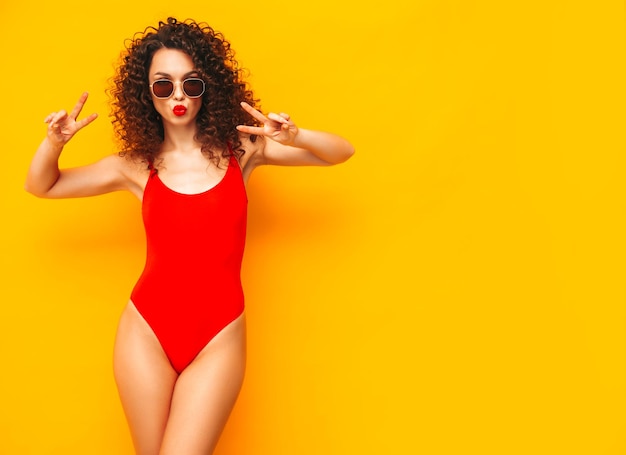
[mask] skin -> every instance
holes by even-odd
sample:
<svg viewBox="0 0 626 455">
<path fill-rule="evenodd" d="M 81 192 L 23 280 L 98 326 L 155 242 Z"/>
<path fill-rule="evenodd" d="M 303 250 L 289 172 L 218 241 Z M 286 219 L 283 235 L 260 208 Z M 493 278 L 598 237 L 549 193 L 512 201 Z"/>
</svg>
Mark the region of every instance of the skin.
<svg viewBox="0 0 626 455">
<path fill-rule="evenodd" d="M 209 343 L 180 375 L 173 370 L 155 335 L 130 301 L 121 314 L 114 349 L 114 372 L 122 404 L 128 421 L 136 451 L 140 455 L 204 455 L 212 453 L 235 402 L 243 381 L 246 355 L 245 314 L 228 325 Z M 107 156 L 92 164 L 71 169 L 58 169 L 58 159 L 64 147 L 76 133 L 97 119 L 96 113 L 78 120 L 88 96 L 84 92 L 72 110 L 55 112 L 46 117 L 47 134 L 33 157 L 26 179 L 25 190 L 41 198 L 64 198 L 92 196 L 120 190 L 130 191 L 141 201 L 149 172 L 142 166 L 116 154 Z M 169 99 L 153 98 L 154 106 L 161 116 L 164 128 L 164 140 L 158 154 L 160 165 L 159 175 L 164 184 L 181 193 L 199 193 L 216 185 L 223 177 L 227 167 L 225 162 L 217 166 L 204 156 L 194 138 L 196 130 L 195 118 L 201 106 L 201 98 L 193 99 L 187 97 L 182 90 L 182 80 L 196 75 L 191 57 L 179 50 L 161 49 L 154 54 L 149 73 L 149 83 L 164 77 L 175 82 L 175 91 Z M 246 183 L 254 169 L 262 165 L 331 165 L 340 163 L 351 157 L 355 150 L 348 141 L 334 134 L 298 128 L 287 113 L 265 115 L 242 102 L 241 107 L 262 124 L 257 127 L 237 126 L 246 152 L 239 163 Z M 183 116 L 175 115 L 173 109 L 182 104 L 187 110 Z M 248 140 L 251 134 L 259 136 L 255 143 Z"/>
</svg>

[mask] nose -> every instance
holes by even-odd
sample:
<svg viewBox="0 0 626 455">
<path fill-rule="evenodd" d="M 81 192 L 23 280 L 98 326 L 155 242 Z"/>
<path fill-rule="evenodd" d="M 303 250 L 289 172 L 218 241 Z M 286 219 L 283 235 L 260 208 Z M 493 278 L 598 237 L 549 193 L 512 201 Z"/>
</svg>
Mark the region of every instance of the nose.
<svg viewBox="0 0 626 455">
<path fill-rule="evenodd" d="M 174 85 L 174 90 L 173 97 L 178 100 L 184 99 L 185 95 L 182 87 L 182 83 L 181 81 L 177 81 Z"/>
</svg>

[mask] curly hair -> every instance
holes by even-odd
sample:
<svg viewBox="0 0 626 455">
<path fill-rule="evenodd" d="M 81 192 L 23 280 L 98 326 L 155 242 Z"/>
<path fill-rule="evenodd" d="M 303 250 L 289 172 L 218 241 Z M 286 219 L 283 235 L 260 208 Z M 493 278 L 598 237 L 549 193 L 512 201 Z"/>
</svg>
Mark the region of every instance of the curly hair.
<svg viewBox="0 0 626 455">
<path fill-rule="evenodd" d="M 149 86 L 148 73 L 155 52 L 162 48 L 181 50 L 190 56 L 199 75 L 205 81 L 206 90 L 202 97 L 202 105 L 196 119 L 197 129 L 196 139 L 201 145 L 202 152 L 216 164 L 232 155 L 239 159 L 244 153 L 236 126 L 241 124 L 254 125 L 259 124 L 241 109 L 240 102 L 244 101 L 258 109 L 259 102 L 243 80 L 243 72 L 235 58 L 234 52 L 225 37 L 205 23 L 197 23 L 190 19 L 181 22 L 170 16 L 165 23 L 160 21 L 157 28 L 150 26 L 127 41 L 125 50 L 121 55 L 121 61 L 112 80 L 112 86 L 109 90 L 112 109 L 111 116 L 115 134 L 120 143 L 120 153 L 147 163 L 153 163 L 164 138 L 164 131 L 161 119 L 153 105 Z"/>
</svg>

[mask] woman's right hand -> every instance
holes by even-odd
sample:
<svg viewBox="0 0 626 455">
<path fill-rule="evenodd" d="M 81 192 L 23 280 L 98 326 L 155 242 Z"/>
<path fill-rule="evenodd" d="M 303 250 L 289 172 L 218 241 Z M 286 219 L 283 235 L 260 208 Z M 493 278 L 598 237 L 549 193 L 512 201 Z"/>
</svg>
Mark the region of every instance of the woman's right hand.
<svg viewBox="0 0 626 455">
<path fill-rule="evenodd" d="M 79 131 L 97 118 L 97 114 L 92 114 L 81 120 L 77 120 L 88 97 L 88 93 L 83 93 L 70 114 L 64 111 L 54 112 L 46 117 L 44 121 L 48 124 L 47 134 L 37 149 L 29 167 L 26 178 L 25 189 L 37 197 L 50 198 L 63 198 L 91 196 L 119 190 L 131 190 L 140 197 L 142 190 L 140 183 L 143 173 L 140 177 L 134 174 L 132 179 L 128 177 L 132 168 L 129 161 L 118 154 L 111 154 L 93 163 L 68 169 L 59 169 L 59 158 L 65 144 Z"/>
<path fill-rule="evenodd" d="M 49 114 L 43 121 L 48 124 L 47 133 L 47 139 L 54 145 L 62 147 L 81 129 L 89 124 L 96 119 L 98 115 L 94 113 L 81 120 L 77 121 L 77 118 L 81 111 L 88 97 L 88 93 L 84 92 L 80 97 L 70 114 L 63 110 Z"/>
</svg>

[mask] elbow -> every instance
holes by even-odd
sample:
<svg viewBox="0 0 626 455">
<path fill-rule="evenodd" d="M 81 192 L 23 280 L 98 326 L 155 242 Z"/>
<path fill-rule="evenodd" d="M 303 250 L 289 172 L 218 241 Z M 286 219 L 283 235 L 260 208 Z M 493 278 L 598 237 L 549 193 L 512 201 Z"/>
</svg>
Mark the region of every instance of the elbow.
<svg viewBox="0 0 626 455">
<path fill-rule="evenodd" d="M 37 191 L 33 188 L 31 187 L 27 184 L 24 185 L 24 189 L 27 193 L 31 193 L 30 194 L 40 198 L 43 197 L 41 193 Z"/>
<path fill-rule="evenodd" d="M 341 137 L 333 146 L 328 152 L 323 160 L 326 165 L 335 165 L 343 163 L 350 159 L 355 153 L 355 149 L 353 145 L 347 140 Z"/>
<path fill-rule="evenodd" d="M 60 175 L 56 176 L 53 180 L 49 180 L 38 176 L 29 172 L 26 177 L 24 185 L 24 190 L 29 193 L 39 198 L 53 198 L 58 197 L 51 194 L 56 185 L 59 181 Z"/>
<path fill-rule="evenodd" d="M 24 189 L 26 192 L 36 196 L 38 196 L 37 193 L 36 189 L 31 186 L 27 180 L 24 185 Z"/>
<path fill-rule="evenodd" d="M 340 164 L 345 162 L 349 159 L 355 154 L 355 150 L 353 146 L 349 144 L 344 148 L 341 153 L 336 156 L 336 160 L 331 164 Z"/>
<path fill-rule="evenodd" d="M 27 181 L 24 185 L 24 189 L 26 192 L 31 194 L 36 197 L 40 198 L 44 198 L 48 197 L 46 191 L 41 191 L 41 189 L 31 184 Z"/>
<path fill-rule="evenodd" d="M 350 143 L 349 149 L 348 149 L 345 157 L 344 162 L 351 158 L 355 153 L 355 149 Z"/>
</svg>

